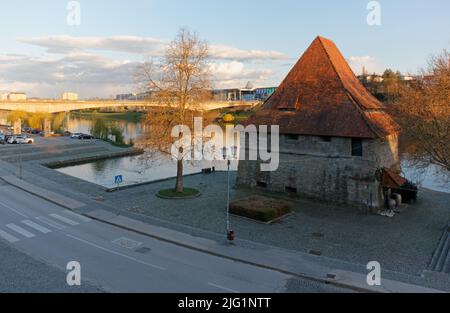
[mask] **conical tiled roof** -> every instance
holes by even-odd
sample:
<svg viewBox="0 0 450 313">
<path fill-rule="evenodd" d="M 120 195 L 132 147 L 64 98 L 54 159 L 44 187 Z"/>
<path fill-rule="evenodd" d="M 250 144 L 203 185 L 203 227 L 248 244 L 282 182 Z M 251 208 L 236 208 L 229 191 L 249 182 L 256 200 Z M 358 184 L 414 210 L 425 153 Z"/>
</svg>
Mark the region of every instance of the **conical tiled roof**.
<svg viewBox="0 0 450 313">
<path fill-rule="evenodd" d="M 322 37 L 317 37 L 290 72 L 274 94 L 267 100 L 262 109 L 249 118 L 246 124 L 267 125 L 280 125 L 280 133 L 294 134 L 345 137 L 372 138 L 382 138 L 399 131 L 399 127 L 385 111 L 383 105 L 367 91 L 357 78 L 334 43 Z"/>
</svg>

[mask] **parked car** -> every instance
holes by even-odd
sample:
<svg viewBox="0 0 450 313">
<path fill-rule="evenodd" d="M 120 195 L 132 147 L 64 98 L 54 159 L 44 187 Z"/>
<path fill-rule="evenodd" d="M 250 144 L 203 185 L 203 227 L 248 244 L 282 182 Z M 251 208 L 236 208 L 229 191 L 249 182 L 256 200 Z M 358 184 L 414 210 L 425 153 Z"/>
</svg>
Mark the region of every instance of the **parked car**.
<svg viewBox="0 0 450 313">
<path fill-rule="evenodd" d="M 5 140 L 4 138 L 5 142 L 8 142 L 9 141 L 9 137 L 10 138 L 14 135 L 10 134 L 6 134 L 5 136 Z"/>
<path fill-rule="evenodd" d="M 1 133 L 0 134 L 0 144 L 5 144 L 6 143 L 5 136 L 6 138 L 5 134 Z"/>
<path fill-rule="evenodd" d="M 16 136 L 12 136 L 8 139 L 8 143 L 11 144 L 30 144 L 34 143 L 34 139 L 29 137 L 25 135 L 20 135 Z"/>
<path fill-rule="evenodd" d="M 38 135 L 42 133 L 42 130 L 38 129 L 32 129 L 31 132 L 31 134 L 37 134 Z"/>
<path fill-rule="evenodd" d="M 80 134 L 82 135 L 78 138 L 81 140 L 91 140 L 95 138 L 91 135 L 87 134 Z"/>
<path fill-rule="evenodd" d="M 69 136 L 73 139 L 80 139 L 80 136 L 84 135 L 81 133 L 74 133 Z"/>
</svg>

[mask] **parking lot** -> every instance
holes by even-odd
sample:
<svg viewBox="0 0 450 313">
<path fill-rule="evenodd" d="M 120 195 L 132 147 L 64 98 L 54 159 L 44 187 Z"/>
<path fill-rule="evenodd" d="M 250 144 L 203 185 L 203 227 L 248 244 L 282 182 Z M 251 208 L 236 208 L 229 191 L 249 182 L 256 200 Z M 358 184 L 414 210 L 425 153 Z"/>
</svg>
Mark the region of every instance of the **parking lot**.
<svg viewBox="0 0 450 313">
<path fill-rule="evenodd" d="M 83 140 L 92 140 L 95 138 L 89 134 L 65 132 L 64 134 L 59 134 L 55 135 L 54 133 L 49 134 L 49 136 L 39 129 L 35 129 L 28 127 L 22 128 L 21 134 L 14 134 L 13 128 L 8 126 L 0 126 L 0 145 L 5 145 L 10 144 L 14 145 L 19 144 L 29 144 L 27 145 L 35 144 L 41 142 L 42 144 L 46 140 L 42 140 L 49 137 L 56 138 L 65 138 Z"/>
</svg>

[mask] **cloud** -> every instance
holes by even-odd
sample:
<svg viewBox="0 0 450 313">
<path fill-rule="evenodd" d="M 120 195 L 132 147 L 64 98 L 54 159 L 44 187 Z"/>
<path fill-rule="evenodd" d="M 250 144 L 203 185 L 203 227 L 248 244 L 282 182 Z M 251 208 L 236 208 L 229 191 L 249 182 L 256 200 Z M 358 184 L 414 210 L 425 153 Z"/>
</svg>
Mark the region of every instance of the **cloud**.
<svg viewBox="0 0 450 313">
<path fill-rule="evenodd" d="M 235 48 L 228 46 L 224 46 L 216 45 L 210 47 L 210 53 L 212 57 L 216 59 L 231 60 L 249 61 L 258 60 L 285 60 L 290 58 L 284 54 L 280 52 L 274 51 L 247 50 L 243 50 Z"/>
<path fill-rule="evenodd" d="M 137 64 L 126 60 L 115 60 L 107 57 L 94 54 L 82 53 L 73 53 L 60 57 L 37 57 L 20 59 L 6 63 L 0 63 L 0 70 L 6 78 L 12 81 L 33 82 L 58 83 L 63 81 L 66 82 L 80 83 L 81 79 L 82 83 L 117 82 L 121 82 L 130 81 L 130 75 Z"/>
<path fill-rule="evenodd" d="M 44 36 L 46 37 L 25 38 L 19 39 L 19 41 L 44 48 L 46 49 L 47 53 L 51 53 L 62 54 L 77 51 L 96 50 L 122 52 L 145 55 L 147 54 L 156 55 L 161 55 L 166 42 L 159 39 L 145 37 L 127 36 L 95 37 L 54 36 Z"/>
<path fill-rule="evenodd" d="M 209 67 L 211 72 L 213 76 L 222 78 L 233 77 L 242 74 L 243 71 L 245 66 L 242 62 L 234 61 L 226 63 L 211 63 Z"/>
<path fill-rule="evenodd" d="M 138 87 L 132 79 L 140 63 L 127 60 L 119 60 L 97 54 L 84 52 L 72 52 L 65 55 L 47 55 L 39 57 L 30 57 L 10 58 L 0 54 L 0 61 L 8 58 L 9 62 L 0 62 L 0 71 L 5 79 L 0 82 L 0 90 L 19 91 L 27 92 L 31 96 L 54 97 L 65 91 L 71 91 L 78 92 L 83 98 L 96 97 L 107 97 L 119 93 L 136 91 Z M 274 76 L 274 70 L 266 68 L 250 67 L 247 63 L 236 61 L 228 62 L 213 62 L 209 65 L 213 78 L 213 84 L 215 88 L 243 87 L 247 81 L 251 81 L 256 85 L 267 85 L 266 81 Z"/>
<path fill-rule="evenodd" d="M 46 49 L 47 53 L 63 54 L 71 52 L 90 51 L 106 51 L 121 52 L 142 55 L 158 57 L 163 55 L 165 49 L 169 42 L 165 40 L 147 37 L 125 36 L 97 37 L 52 36 L 45 37 L 25 38 L 19 39 L 19 41 Z M 210 45 L 210 52 L 211 58 L 221 60 L 237 60 L 241 61 L 264 60 L 284 60 L 289 58 L 280 52 L 274 51 L 248 50 L 244 50 L 224 45 Z"/>
<path fill-rule="evenodd" d="M 244 87 L 249 80 L 256 85 L 264 85 L 267 80 L 274 75 L 274 71 L 272 69 L 264 68 L 248 68 L 244 63 L 236 61 L 229 62 L 219 62 L 210 64 L 210 70 L 214 78 L 213 80 L 214 88 L 228 88 L 235 87 L 233 88 Z"/>
<path fill-rule="evenodd" d="M 347 60 L 354 73 L 357 75 L 362 74 L 363 68 L 364 67 L 368 73 L 379 73 L 382 69 L 379 65 L 374 57 L 370 56 L 352 56 Z"/>
<path fill-rule="evenodd" d="M 107 97 L 117 92 L 111 93 L 113 86 L 118 93 L 124 91 L 134 90 L 133 77 L 137 63 L 126 60 L 117 60 L 96 54 L 88 53 L 70 53 L 63 56 L 51 56 L 20 58 L 12 59 L 8 62 L 0 62 L 0 70 L 3 78 L 0 82 L 0 90 L 11 91 L 21 91 L 26 92 L 31 96 L 50 97 L 59 96 L 60 92 L 71 91 L 79 92 L 82 97 Z M 5 59 L 5 55 L 0 55 L 0 60 Z M 116 86 L 123 86 L 119 88 Z"/>
<path fill-rule="evenodd" d="M 26 58 L 26 56 L 17 54 L 3 54 L 5 55 L 0 55 L 0 64 L 5 63 L 13 62 L 18 60 Z"/>
<path fill-rule="evenodd" d="M 19 91 L 27 92 L 30 96 L 49 97 L 54 97 L 65 91 L 71 91 L 78 92 L 82 98 L 99 97 L 107 97 L 119 93 L 135 91 L 139 88 L 133 80 L 140 59 L 147 57 L 161 57 L 168 43 L 166 40 L 148 37 L 126 36 L 94 37 L 79 37 L 63 35 L 26 38 L 20 38 L 20 42 L 43 48 L 45 52 L 38 55 L 0 54 L 0 71 L 2 75 L 0 82 L 0 90 Z M 213 75 L 213 84 L 218 87 L 240 87 L 250 80 L 256 85 L 267 85 L 267 80 L 273 77 L 274 72 L 273 68 L 290 59 L 279 51 L 244 50 L 225 45 L 210 45 L 210 52 L 211 57 L 210 69 Z"/>
</svg>

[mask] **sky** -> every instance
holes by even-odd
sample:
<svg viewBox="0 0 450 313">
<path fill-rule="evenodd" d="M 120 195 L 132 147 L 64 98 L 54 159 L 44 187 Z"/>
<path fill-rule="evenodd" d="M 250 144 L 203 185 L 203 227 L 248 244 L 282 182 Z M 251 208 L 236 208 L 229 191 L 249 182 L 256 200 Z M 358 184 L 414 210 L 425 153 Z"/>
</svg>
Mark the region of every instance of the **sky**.
<svg viewBox="0 0 450 313">
<path fill-rule="evenodd" d="M 388 68 L 411 74 L 418 73 L 432 55 L 450 47 L 450 0 L 382 0 L 378 1 L 356 0 L 154 0 L 41 0 L 37 1 L 21 0 L 8 1 L 0 0 L 0 91 L 22 91 L 33 97 L 59 97 L 63 91 L 79 92 L 81 98 L 110 97 L 120 93 L 139 92 L 134 76 L 139 63 L 149 58 L 160 56 L 167 43 L 173 39 L 180 28 L 187 27 L 209 43 L 211 56 L 210 65 L 213 76 L 213 84 L 215 88 L 244 87 L 249 80 L 257 87 L 277 86 L 318 34 L 335 42 L 357 75 L 364 65 L 368 71 L 381 73 Z"/>
</svg>

